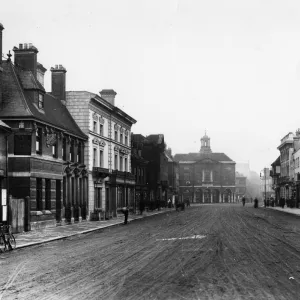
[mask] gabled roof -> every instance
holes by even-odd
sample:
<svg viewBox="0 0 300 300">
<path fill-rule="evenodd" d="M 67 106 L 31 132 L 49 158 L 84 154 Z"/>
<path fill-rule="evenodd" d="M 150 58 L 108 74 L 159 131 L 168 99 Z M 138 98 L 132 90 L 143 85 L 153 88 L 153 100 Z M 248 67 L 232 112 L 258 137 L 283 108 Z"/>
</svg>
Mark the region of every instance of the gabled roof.
<svg viewBox="0 0 300 300">
<path fill-rule="evenodd" d="M 280 164 L 280 156 L 278 156 L 278 158 L 270 165 L 273 166 L 279 166 Z"/>
<path fill-rule="evenodd" d="M 233 163 L 235 162 L 226 155 L 227 154 L 221 153 L 209 153 L 205 154 L 199 153 L 189 153 L 187 154 L 177 154 L 174 156 L 174 160 L 177 161 L 199 161 L 205 159 L 211 159 L 217 161 L 224 161 L 233 162 Z"/>
<path fill-rule="evenodd" d="M 65 105 L 62 104 L 60 100 L 49 94 L 44 94 L 44 109 L 42 110 L 37 107 L 31 98 L 30 93 L 27 89 L 35 89 L 45 91 L 43 87 L 38 82 L 30 71 L 20 71 L 9 61 L 3 62 L 3 102 L 2 109 L 0 109 L 0 118 L 6 120 L 12 118 L 33 118 L 44 123 L 48 124 L 81 138 L 86 139 L 88 138 L 81 130 L 75 122 Z"/>
</svg>

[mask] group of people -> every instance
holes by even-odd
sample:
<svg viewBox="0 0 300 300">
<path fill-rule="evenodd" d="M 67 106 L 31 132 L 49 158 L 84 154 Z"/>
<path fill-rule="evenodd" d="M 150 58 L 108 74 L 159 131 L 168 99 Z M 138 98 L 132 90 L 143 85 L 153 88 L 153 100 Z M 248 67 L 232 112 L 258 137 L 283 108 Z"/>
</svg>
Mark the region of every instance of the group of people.
<svg viewBox="0 0 300 300">
<path fill-rule="evenodd" d="M 255 197 L 254 202 L 254 208 L 258 208 L 258 199 L 256 198 Z M 243 206 L 245 206 L 246 200 L 245 196 L 243 197 L 242 198 L 242 202 Z M 251 204 L 253 201 L 253 200 L 254 199 L 250 198 Z"/>
</svg>

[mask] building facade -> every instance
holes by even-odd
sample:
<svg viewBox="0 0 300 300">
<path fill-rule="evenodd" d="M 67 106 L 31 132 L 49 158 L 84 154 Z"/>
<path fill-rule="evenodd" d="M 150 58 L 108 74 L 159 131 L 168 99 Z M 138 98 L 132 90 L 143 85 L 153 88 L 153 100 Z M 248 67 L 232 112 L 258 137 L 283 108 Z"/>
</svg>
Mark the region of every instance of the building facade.
<svg viewBox="0 0 300 300">
<path fill-rule="evenodd" d="M 84 91 L 67 91 L 65 100 L 67 108 L 82 130 L 88 137 L 87 147 L 85 149 L 85 159 L 88 171 L 89 205 L 88 211 L 89 215 L 92 220 L 107 219 L 116 216 L 119 209 L 127 205 L 133 210 L 134 204 L 134 194 L 135 178 L 131 171 L 131 127 L 137 121 L 115 106 L 115 100 L 116 92 L 112 90 L 102 90 L 99 95 Z"/>
<path fill-rule="evenodd" d="M 190 202 L 207 203 L 235 202 L 235 162 L 223 153 L 213 153 L 210 147 L 210 138 L 205 134 L 201 139 L 201 150 L 197 153 L 177 154 L 173 157 L 179 164 L 179 172 L 180 194 L 183 198 L 184 201 L 189 200 Z"/>
<path fill-rule="evenodd" d="M 46 69 L 37 62 L 38 49 L 31 44 L 20 44 L 18 48 L 14 46 L 14 63 L 12 63 L 10 53 L 7 60 L 2 63 L 3 68 L 2 85 L 2 96 L 0 106 L 0 119 L 10 126 L 12 131 L 8 138 L 8 165 L 9 195 L 16 199 L 29 198 L 29 230 L 49 226 L 54 226 L 58 223 L 80 221 L 86 218 L 87 194 L 87 186 L 86 171 L 83 160 L 84 146 L 87 137 L 76 124 L 63 103 L 55 95 L 46 93 L 42 80 Z"/>
<path fill-rule="evenodd" d="M 159 208 L 167 205 L 168 195 L 169 197 L 168 166 L 168 158 L 165 153 L 166 147 L 163 134 L 153 134 L 146 137 L 143 147 L 142 152 L 142 156 L 149 162 L 147 166 L 147 172 L 146 174 L 148 190 L 148 199 L 147 203 L 148 208 L 153 209 Z"/>
<path fill-rule="evenodd" d="M 142 150 L 145 142 L 145 137 L 140 134 L 131 134 L 131 144 L 132 148 L 131 153 L 131 170 L 135 177 L 135 193 L 134 212 L 142 211 L 144 208 L 149 206 L 148 200 L 149 198 L 149 194 L 146 175 L 147 173 L 147 167 L 149 162 L 143 158 L 142 154 Z"/>
</svg>

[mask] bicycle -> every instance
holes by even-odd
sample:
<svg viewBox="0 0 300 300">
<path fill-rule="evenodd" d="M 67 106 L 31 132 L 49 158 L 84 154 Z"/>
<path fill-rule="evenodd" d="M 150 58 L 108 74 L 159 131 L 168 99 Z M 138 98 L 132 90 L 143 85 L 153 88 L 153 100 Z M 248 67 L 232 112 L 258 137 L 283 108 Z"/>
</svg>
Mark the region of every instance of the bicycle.
<svg viewBox="0 0 300 300">
<path fill-rule="evenodd" d="M 16 248 L 16 243 L 15 238 L 11 230 L 11 226 L 9 225 L 3 225 L 1 226 L 0 227 L 0 252 L 3 252 L 10 251 Z"/>
</svg>

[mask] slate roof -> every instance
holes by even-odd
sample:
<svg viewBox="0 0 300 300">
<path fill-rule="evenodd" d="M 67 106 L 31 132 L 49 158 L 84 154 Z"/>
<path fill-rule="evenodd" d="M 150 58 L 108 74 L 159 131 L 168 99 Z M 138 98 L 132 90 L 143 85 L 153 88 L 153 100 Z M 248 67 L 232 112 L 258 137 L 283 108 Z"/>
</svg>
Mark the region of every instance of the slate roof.
<svg viewBox="0 0 300 300">
<path fill-rule="evenodd" d="M 43 122 L 81 138 L 86 139 L 88 138 L 81 130 L 76 123 L 67 109 L 65 105 L 62 104 L 60 100 L 49 94 L 44 94 L 44 109 L 40 110 L 33 102 L 28 91 L 34 89 L 45 91 L 41 84 L 35 79 L 31 71 L 22 71 L 17 68 L 9 61 L 4 61 L 2 65 L 3 67 L 3 104 L 0 113 L 0 119 L 7 119 L 12 117 L 29 118 L 34 118 Z"/>
<path fill-rule="evenodd" d="M 233 163 L 235 162 L 226 155 L 227 154 L 221 153 L 209 153 L 205 154 L 199 153 L 189 153 L 187 154 L 177 154 L 174 156 L 174 160 L 177 161 L 200 161 L 200 160 L 208 158 L 217 161 L 226 161 L 233 162 Z"/>
</svg>

